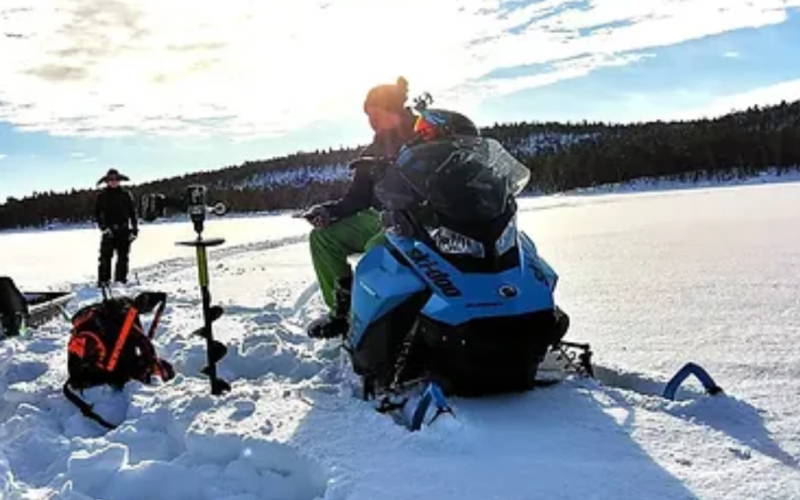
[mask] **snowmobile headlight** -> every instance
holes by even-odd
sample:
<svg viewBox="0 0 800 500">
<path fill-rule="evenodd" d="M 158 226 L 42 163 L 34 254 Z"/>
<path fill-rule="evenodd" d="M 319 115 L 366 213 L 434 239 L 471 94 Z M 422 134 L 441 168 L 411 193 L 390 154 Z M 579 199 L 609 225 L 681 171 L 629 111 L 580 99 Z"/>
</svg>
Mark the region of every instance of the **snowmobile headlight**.
<svg viewBox="0 0 800 500">
<path fill-rule="evenodd" d="M 475 257 L 483 257 L 485 253 L 483 245 L 477 241 L 445 227 L 440 227 L 428 230 L 430 236 L 436 244 L 439 250 L 448 254 L 458 254 L 469 255 Z"/>
<path fill-rule="evenodd" d="M 517 244 L 517 236 L 516 219 L 512 218 L 501 235 L 495 243 L 495 248 L 497 255 L 503 255 Z"/>
</svg>

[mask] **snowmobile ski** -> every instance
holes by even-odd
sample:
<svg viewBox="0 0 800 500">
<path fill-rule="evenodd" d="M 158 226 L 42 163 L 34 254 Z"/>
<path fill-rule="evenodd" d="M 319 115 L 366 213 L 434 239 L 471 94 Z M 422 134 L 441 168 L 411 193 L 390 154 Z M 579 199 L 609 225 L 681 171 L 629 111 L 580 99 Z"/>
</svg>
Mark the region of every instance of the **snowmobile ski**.
<svg viewBox="0 0 800 500">
<path fill-rule="evenodd" d="M 448 402 L 441 387 L 436 382 L 419 380 L 407 384 L 402 388 L 381 396 L 375 408 L 379 413 L 389 415 L 400 425 L 413 432 L 421 430 L 423 426 L 433 424 L 442 414 L 448 414 L 455 418 L 455 412 Z"/>
<path fill-rule="evenodd" d="M 689 362 L 680 369 L 667 383 L 663 393 L 664 398 L 674 401 L 677 391 L 681 385 L 688 377 L 693 376 L 699 380 L 707 394 L 712 395 L 718 395 L 724 393 L 723 389 L 719 386 L 705 369 L 696 363 Z"/>
</svg>

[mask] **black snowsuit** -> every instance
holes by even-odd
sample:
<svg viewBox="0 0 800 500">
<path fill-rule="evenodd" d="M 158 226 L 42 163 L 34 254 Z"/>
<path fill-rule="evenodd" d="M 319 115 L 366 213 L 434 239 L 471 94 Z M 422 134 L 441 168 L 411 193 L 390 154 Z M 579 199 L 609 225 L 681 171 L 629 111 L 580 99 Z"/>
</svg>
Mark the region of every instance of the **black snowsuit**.
<svg viewBox="0 0 800 500">
<path fill-rule="evenodd" d="M 127 276 L 129 268 L 129 255 L 131 242 L 138 234 L 138 224 L 136 207 L 133 195 L 129 192 L 119 187 L 115 188 L 106 187 L 98 195 L 95 204 L 95 221 L 103 234 L 100 247 L 98 278 L 98 284 L 108 283 L 111 278 L 111 261 L 115 251 L 117 256 L 114 276 L 114 280 L 121 283 L 127 282 Z"/>
<path fill-rule="evenodd" d="M 372 143 L 361 151 L 358 156 L 359 159 L 368 158 L 379 159 L 384 161 L 354 161 L 351 165 L 353 176 L 351 184 L 343 198 L 319 204 L 326 208 L 331 221 L 343 220 L 367 209 L 381 210 L 385 208 L 382 203 L 376 189 L 381 183 L 392 182 L 398 182 L 391 176 L 387 178 L 386 173 L 390 170 L 391 160 L 395 157 L 402 146 L 414 136 L 414 128 L 415 116 L 410 109 L 406 109 L 401 131 L 389 131 L 382 134 L 375 134 Z"/>
</svg>

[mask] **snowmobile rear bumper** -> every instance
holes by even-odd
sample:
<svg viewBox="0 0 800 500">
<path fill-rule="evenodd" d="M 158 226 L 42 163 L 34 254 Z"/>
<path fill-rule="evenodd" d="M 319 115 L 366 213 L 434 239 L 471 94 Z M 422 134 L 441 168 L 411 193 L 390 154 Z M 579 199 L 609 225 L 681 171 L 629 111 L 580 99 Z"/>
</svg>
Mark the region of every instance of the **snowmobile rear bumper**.
<svg viewBox="0 0 800 500">
<path fill-rule="evenodd" d="M 417 344 L 412 350 L 419 349 L 425 359 L 421 362 L 427 369 L 428 378 L 438 382 L 446 394 L 467 397 L 530 390 L 534 385 L 538 366 L 548 351 L 563 336 L 553 310 L 547 310 L 517 316 L 475 319 L 455 327 L 424 317 L 420 321 Z"/>
</svg>

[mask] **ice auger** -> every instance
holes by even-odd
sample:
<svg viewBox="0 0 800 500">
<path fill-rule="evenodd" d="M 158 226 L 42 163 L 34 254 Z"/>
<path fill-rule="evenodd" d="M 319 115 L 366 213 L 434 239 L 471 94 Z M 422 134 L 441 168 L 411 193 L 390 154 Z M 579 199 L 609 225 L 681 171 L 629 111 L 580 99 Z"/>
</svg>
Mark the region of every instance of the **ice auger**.
<svg viewBox="0 0 800 500">
<path fill-rule="evenodd" d="M 177 245 L 194 247 L 196 251 L 199 285 L 202 298 L 202 306 L 204 325 L 196 330 L 192 334 L 204 338 L 206 342 L 207 364 L 200 372 L 210 378 L 211 394 L 218 395 L 230 391 L 231 387 L 229 383 L 217 376 L 217 364 L 227 353 L 227 348 L 224 344 L 213 338 L 213 329 L 212 324 L 223 315 L 224 309 L 218 305 L 211 305 L 211 296 L 209 288 L 210 281 L 208 267 L 207 248 L 222 245 L 226 241 L 222 238 L 203 238 L 204 223 L 206 212 L 211 211 L 218 215 L 224 215 L 226 208 L 220 202 L 210 209 L 206 204 L 206 187 L 202 185 L 189 185 L 187 189 L 187 210 L 197 236 L 194 240 L 176 242 Z"/>
</svg>

